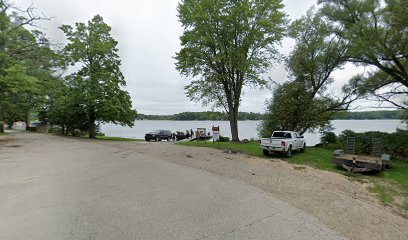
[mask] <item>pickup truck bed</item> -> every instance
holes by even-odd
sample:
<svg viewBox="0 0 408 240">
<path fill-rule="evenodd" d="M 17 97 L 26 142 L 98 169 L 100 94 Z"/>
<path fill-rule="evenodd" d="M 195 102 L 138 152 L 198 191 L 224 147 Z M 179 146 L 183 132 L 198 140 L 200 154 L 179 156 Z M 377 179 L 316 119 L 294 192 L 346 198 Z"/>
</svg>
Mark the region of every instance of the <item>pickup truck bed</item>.
<svg viewBox="0 0 408 240">
<path fill-rule="evenodd" d="M 306 144 L 305 139 L 301 135 L 296 132 L 288 131 L 275 131 L 270 138 L 265 138 L 261 139 L 261 143 L 260 146 L 263 150 L 264 155 L 269 155 L 275 152 L 281 153 L 289 157 L 292 155 L 292 150 L 298 150 L 302 152 L 306 149 Z"/>
</svg>

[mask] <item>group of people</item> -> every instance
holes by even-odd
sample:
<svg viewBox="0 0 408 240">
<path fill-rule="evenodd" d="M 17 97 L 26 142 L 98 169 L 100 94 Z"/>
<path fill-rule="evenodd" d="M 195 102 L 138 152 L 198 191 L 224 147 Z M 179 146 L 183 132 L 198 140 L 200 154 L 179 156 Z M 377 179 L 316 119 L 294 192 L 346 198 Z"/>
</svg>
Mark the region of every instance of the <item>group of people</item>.
<svg viewBox="0 0 408 240">
<path fill-rule="evenodd" d="M 192 129 L 190 130 L 186 130 L 184 135 L 183 132 L 176 132 L 178 133 L 173 132 L 172 137 L 173 141 L 180 140 L 188 138 L 193 139 L 194 135 L 194 131 Z"/>
</svg>

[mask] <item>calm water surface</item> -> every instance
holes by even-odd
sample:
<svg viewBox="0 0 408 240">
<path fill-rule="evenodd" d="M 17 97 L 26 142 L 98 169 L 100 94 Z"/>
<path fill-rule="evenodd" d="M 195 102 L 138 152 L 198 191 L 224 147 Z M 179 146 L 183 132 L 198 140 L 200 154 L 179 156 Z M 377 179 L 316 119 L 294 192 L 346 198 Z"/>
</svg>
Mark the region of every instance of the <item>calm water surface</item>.
<svg viewBox="0 0 408 240">
<path fill-rule="evenodd" d="M 123 137 L 140 139 L 144 138 L 145 133 L 149 132 L 156 129 L 160 129 L 171 130 L 172 132 L 179 131 L 184 131 L 192 129 L 195 131 L 198 128 L 206 128 L 207 132 L 211 130 L 212 126 L 220 126 L 221 135 L 231 137 L 231 133 L 229 123 L 228 121 L 165 121 L 143 120 L 137 120 L 134 127 L 132 128 L 111 124 L 105 124 L 101 126 L 101 130 L 108 136 Z M 358 132 L 374 131 L 391 132 L 395 132 L 397 128 L 405 128 L 405 124 L 398 120 L 335 120 L 331 122 L 337 135 L 344 130 L 349 129 Z M 261 121 L 239 121 L 239 135 L 241 139 L 259 138 L 257 128 Z M 319 142 L 320 137 L 319 133 L 305 133 L 305 137 L 309 146 L 313 146 Z"/>
</svg>

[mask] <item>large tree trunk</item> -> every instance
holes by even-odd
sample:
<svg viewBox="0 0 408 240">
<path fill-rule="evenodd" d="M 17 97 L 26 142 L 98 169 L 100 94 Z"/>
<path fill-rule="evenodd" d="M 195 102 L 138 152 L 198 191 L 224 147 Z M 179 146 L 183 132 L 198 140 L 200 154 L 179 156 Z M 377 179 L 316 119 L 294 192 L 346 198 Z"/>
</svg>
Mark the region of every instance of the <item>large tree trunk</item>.
<svg viewBox="0 0 408 240">
<path fill-rule="evenodd" d="M 0 105 L 0 133 L 3 133 L 4 131 L 4 116 L 3 118 L 4 114 L 3 111 Z"/>
<path fill-rule="evenodd" d="M 96 137 L 96 120 L 95 107 L 93 106 L 92 105 L 89 111 L 89 138 L 95 139 Z"/>
<path fill-rule="evenodd" d="M 95 122 L 96 122 L 95 120 L 91 120 L 90 124 L 89 125 L 89 138 L 95 139 L 96 137 L 96 126 Z"/>
<path fill-rule="evenodd" d="M 232 142 L 239 142 L 238 127 L 238 109 L 234 108 L 229 111 L 230 129 L 231 127 Z"/>
<path fill-rule="evenodd" d="M 24 115 L 25 119 L 24 120 L 26 124 L 26 127 L 29 128 L 30 126 L 30 111 L 28 110 L 26 111 L 25 112 L 25 117 Z"/>
</svg>

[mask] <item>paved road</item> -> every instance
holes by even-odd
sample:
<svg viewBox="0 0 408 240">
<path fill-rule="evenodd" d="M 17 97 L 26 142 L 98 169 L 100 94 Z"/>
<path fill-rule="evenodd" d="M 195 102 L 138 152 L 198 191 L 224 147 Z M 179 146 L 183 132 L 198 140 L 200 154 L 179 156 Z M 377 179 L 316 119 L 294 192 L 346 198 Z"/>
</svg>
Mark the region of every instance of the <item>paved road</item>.
<svg viewBox="0 0 408 240">
<path fill-rule="evenodd" d="M 138 151 L 136 142 L 134 151 L 124 151 L 102 143 L 37 134 L 17 134 L 14 140 L 0 146 L 0 240 L 15 239 L 53 240 L 62 239 L 198 239 L 345 239 L 340 234 L 330 229 L 308 214 L 269 195 L 253 187 L 237 181 L 220 177 L 205 171 L 186 167 L 162 160 L 149 157 Z"/>
</svg>

